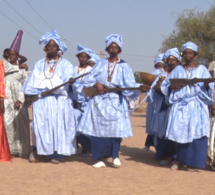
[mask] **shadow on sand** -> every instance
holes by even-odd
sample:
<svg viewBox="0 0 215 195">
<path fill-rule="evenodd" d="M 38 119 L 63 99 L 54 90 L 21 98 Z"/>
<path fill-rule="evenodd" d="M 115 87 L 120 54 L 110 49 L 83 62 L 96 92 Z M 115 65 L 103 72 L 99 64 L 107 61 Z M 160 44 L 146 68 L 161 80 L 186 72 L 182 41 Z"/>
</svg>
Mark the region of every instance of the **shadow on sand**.
<svg viewBox="0 0 215 195">
<path fill-rule="evenodd" d="M 149 166 L 162 167 L 168 168 L 171 166 L 160 166 L 159 164 L 159 160 L 155 159 L 155 151 L 150 150 L 148 151 L 144 151 L 140 148 L 133 147 L 129 147 L 125 145 L 123 145 L 121 146 L 120 155 L 127 157 L 126 160 L 131 161 L 140 162 L 144 164 L 151 165 Z"/>
<path fill-rule="evenodd" d="M 147 151 L 143 151 L 143 149 L 134 147 L 129 147 L 125 145 L 123 145 L 121 146 L 120 155 L 127 157 L 127 158 L 124 159 L 130 161 L 140 162 L 147 165 L 161 168 L 165 168 L 170 169 L 172 163 L 170 163 L 166 165 L 159 165 L 160 160 L 156 159 L 155 156 L 155 151 L 151 150 Z M 196 170 L 193 172 L 197 172 L 202 170 L 207 171 L 212 171 L 212 167 L 211 169 L 210 165 L 207 165 L 205 169 L 192 169 L 191 167 L 191 171 Z"/>
</svg>

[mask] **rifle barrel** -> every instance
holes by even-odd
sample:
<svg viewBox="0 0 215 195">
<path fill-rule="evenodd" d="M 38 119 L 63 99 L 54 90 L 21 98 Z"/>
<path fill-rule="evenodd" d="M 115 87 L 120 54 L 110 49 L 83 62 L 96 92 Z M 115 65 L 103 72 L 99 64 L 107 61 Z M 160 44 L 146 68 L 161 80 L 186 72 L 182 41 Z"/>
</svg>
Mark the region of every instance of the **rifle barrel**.
<svg viewBox="0 0 215 195">
<path fill-rule="evenodd" d="M 130 87 L 126 88 L 107 88 L 107 91 L 110 92 L 118 92 L 126 90 L 140 90 L 140 87 Z"/>
<path fill-rule="evenodd" d="M 85 96 L 90 97 L 97 96 L 95 95 L 100 95 L 100 94 L 96 87 L 91 87 L 89 88 L 83 88 L 83 90 L 85 94 Z M 106 89 L 108 93 L 113 92 L 118 92 L 126 90 L 140 90 L 140 87 L 129 87 L 127 88 L 106 88 Z"/>
<path fill-rule="evenodd" d="M 63 83 L 62 84 L 55 87 L 51 89 L 45 91 L 41 93 L 41 97 L 44 97 L 50 94 L 59 88 L 64 86 L 70 83 L 69 82 L 68 80 L 67 82 Z M 87 73 L 80 75 L 74 78 L 75 81 L 80 78 L 90 73 L 91 72 L 87 72 Z M 38 100 L 39 99 L 38 95 L 36 95 L 31 98 L 32 102 L 34 102 Z"/>
</svg>

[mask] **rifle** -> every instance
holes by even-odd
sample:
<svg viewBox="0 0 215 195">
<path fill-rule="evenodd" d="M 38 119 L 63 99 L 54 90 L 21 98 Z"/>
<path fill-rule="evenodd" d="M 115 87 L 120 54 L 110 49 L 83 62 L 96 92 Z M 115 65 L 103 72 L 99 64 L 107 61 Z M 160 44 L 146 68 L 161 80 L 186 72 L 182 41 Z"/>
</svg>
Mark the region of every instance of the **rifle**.
<svg viewBox="0 0 215 195">
<path fill-rule="evenodd" d="M 97 95 L 101 95 L 97 89 L 96 87 L 91 87 L 87 88 L 83 88 L 83 89 L 85 96 L 90 97 L 96 96 Z M 120 88 L 110 88 L 106 87 L 107 93 L 116 92 L 120 92 L 126 90 L 141 90 L 141 89 L 140 87 L 136 87 Z"/>
<path fill-rule="evenodd" d="M 68 81 L 64 83 L 49 90 L 47 90 L 43 92 L 39 95 L 35 95 L 31 96 L 29 102 L 30 100 L 30 104 L 31 104 L 39 99 L 44 97 L 52 93 L 59 88 L 68 84 L 69 83 L 71 82 Z M 80 78 L 90 73 L 91 72 L 87 72 L 87 73 L 80 75 L 77 77 L 73 78 L 74 82 Z M 26 102 L 25 103 L 26 105 Z"/>
<path fill-rule="evenodd" d="M 186 85 L 193 84 L 200 82 L 207 82 L 205 83 L 215 82 L 215 78 L 196 78 L 190 79 L 182 78 L 179 78 L 175 79 L 170 79 L 168 80 L 172 83 L 170 84 L 182 84 Z"/>
</svg>

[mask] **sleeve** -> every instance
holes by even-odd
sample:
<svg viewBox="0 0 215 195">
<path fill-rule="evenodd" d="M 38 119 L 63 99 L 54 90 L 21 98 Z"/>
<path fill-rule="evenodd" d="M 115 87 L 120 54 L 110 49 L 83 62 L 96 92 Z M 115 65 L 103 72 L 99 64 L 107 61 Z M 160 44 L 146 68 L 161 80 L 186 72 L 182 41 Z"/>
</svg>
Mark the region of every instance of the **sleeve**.
<svg viewBox="0 0 215 195">
<path fill-rule="evenodd" d="M 170 83 L 169 79 L 171 76 L 172 75 L 168 75 L 164 80 L 161 85 L 161 90 L 164 95 L 167 96 L 169 95 L 170 91 L 169 87 L 171 83 Z"/>
<path fill-rule="evenodd" d="M 15 66 L 4 60 L 3 62 L 4 62 L 5 75 L 6 74 L 14 72 L 18 72 L 19 71 L 19 67 L 17 66 Z"/>
<path fill-rule="evenodd" d="M 40 74 L 39 68 L 38 67 L 39 63 L 38 61 L 35 65 L 33 70 L 31 74 L 25 84 L 23 85 L 22 90 L 25 95 L 36 95 L 40 93 L 40 91 L 39 90 L 34 88 L 34 82 Z"/>
<path fill-rule="evenodd" d="M 169 79 L 174 77 L 174 75 L 175 71 L 173 70 L 164 80 L 161 84 L 161 91 L 162 93 L 165 97 L 165 102 L 167 105 L 171 105 L 173 103 L 171 102 L 170 101 L 171 89 L 169 87 L 171 83 L 170 83 Z"/>
<path fill-rule="evenodd" d="M 91 87 L 95 84 L 97 83 L 97 78 L 100 76 L 101 72 L 100 73 L 102 62 L 101 64 L 101 60 L 99 63 L 94 66 L 91 70 L 91 73 L 84 78 L 83 85 L 85 87 Z"/>
<path fill-rule="evenodd" d="M 158 74 L 160 75 L 157 75 L 156 79 L 154 81 L 151 86 L 149 91 L 146 93 L 147 97 L 147 102 L 150 103 L 148 102 L 152 103 L 153 101 L 153 97 L 155 92 L 156 94 L 156 90 L 154 89 L 154 85 L 155 87 L 158 81 L 162 75 L 162 73 Z"/>
<path fill-rule="evenodd" d="M 77 77 L 77 73 L 75 69 L 75 65 L 74 67 L 70 62 L 66 60 L 66 61 L 63 65 L 63 71 L 64 73 L 63 78 L 63 82 L 67 82 L 70 78 L 73 78 Z"/>
<path fill-rule="evenodd" d="M 212 105 L 214 101 L 214 83 L 209 83 L 208 88 L 209 89 L 206 89 L 204 83 L 202 82 L 198 82 L 200 83 L 196 83 L 195 86 L 197 92 L 200 99 L 204 101 L 203 102 L 209 105 Z M 204 67 L 204 69 L 203 73 L 202 78 L 211 78 L 211 76 L 208 70 Z"/>
<path fill-rule="evenodd" d="M 120 86 L 121 88 L 134 87 L 140 87 L 141 84 L 140 83 L 136 83 L 134 76 L 134 75 L 131 68 L 130 67 L 127 63 L 122 63 L 121 66 L 120 70 L 122 73 L 122 77 L 120 81 Z M 141 91 L 139 90 L 124 90 L 126 91 L 122 91 L 122 95 L 128 97 L 132 100 L 136 100 L 141 93 Z"/>
</svg>

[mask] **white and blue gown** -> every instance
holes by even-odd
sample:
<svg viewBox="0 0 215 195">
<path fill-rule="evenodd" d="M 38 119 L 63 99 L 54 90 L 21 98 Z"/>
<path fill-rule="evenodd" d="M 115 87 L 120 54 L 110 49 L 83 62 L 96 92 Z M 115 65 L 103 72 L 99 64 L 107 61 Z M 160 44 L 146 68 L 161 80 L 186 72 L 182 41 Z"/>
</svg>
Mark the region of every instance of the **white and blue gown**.
<svg viewBox="0 0 215 195">
<path fill-rule="evenodd" d="M 81 119 L 78 126 L 78 131 L 84 134 L 91 136 L 91 143 L 92 159 L 97 160 L 103 157 L 112 157 L 113 159 L 119 156 L 120 145 L 122 140 L 127 137 L 133 136 L 132 128 L 129 116 L 128 107 L 128 103 L 126 97 L 128 97 L 132 100 L 135 100 L 140 94 L 140 90 L 126 90 L 121 92 L 115 93 L 108 93 L 100 95 L 97 95 L 89 99 L 89 101 Z M 130 87 L 138 87 L 141 85 L 135 82 L 133 73 L 129 65 L 125 61 L 121 60 L 117 63 L 110 82 L 108 80 L 108 59 L 103 59 L 95 66 L 93 68 L 90 75 L 86 76 L 84 87 L 92 87 L 96 83 L 100 83 L 112 88 L 121 87 L 119 88 Z M 112 73 L 114 66 L 109 68 Z"/>
<path fill-rule="evenodd" d="M 75 124 L 74 111 L 71 98 L 69 98 L 67 93 L 68 89 L 68 85 L 54 91 L 52 94 L 45 97 L 39 99 L 33 103 L 33 128 L 36 139 L 36 143 L 37 153 L 40 155 L 45 155 L 51 158 L 62 158 L 62 156 L 69 156 L 76 153 L 76 141 L 75 137 L 76 133 Z M 29 78 L 23 87 L 23 92 L 28 96 L 36 95 L 42 92 L 57 86 L 63 83 L 68 81 L 72 77 L 76 77 L 76 72 L 73 66 L 70 62 L 63 58 L 62 58 L 57 62 L 56 67 L 53 73 L 49 73 L 49 68 L 48 64 L 44 58 L 37 61 L 31 74 Z"/>
<path fill-rule="evenodd" d="M 148 133 L 154 136 L 154 144 L 156 151 L 156 155 L 154 156 L 158 159 L 162 159 L 166 157 L 172 157 L 175 153 L 175 144 L 172 140 L 165 139 L 166 130 L 167 128 L 168 118 L 171 106 L 167 101 L 162 93 L 157 92 L 155 89 L 152 89 L 151 93 L 148 98 L 148 103 L 149 101 L 151 106 L 152 105 L 153 110 L 151 110 L 151 112 L 153 111 L 153 113 L 148 120 L 150 120 L 150 123 L 147 123 L 147 127 Z M 167 77 L 169 75 L 165 72 L 161 72 L 156 79 L 152 85 L 152 88 L 155 85 L 161 76 Z"/>
<path fill-rule="evenodd" d="M 145 142 L 145 147 L 155 146 L 154 145 L 154 136 L 151 132 L 150 127 L 151 123 L 151 119 L 153 116 L 155 112 L 156 108 L 154 105 L 154 103 L 149 99 L 151 98 L 147 98 L 147 101 L 148 105 L 147 103 L 146 118 L 146 130 L 147 136 Z M 155 69 L 151 74 L 155 75 L 159 75 L 162 71 L 159 69 Z M 159 95 L 155 94 L 153 99 L 154 99 L 155 102 L 157 97 L 159 98 Z M 150 92 L 151 94 L 151 91 Z"/>
<path fill-rule="evenodd" d="M 87 77 L 83 77 L 76 80 L 76 81 L 72 86 L 72 88 L 69 93 L 73 101 L 74 109 L 75 118 L 76 124 L 76 128 L 78 128 L 78 125 L 80 120 L 87 105 L 88 101 L 89 98 L 85 96 L 83 91 L 82 90 L 79 94 L 77 91 L 77 89 L 84 83 L 84 79 Z M 82 153 L 84 153 L 91 152 L 91 148 L 90 137 L 80 133 L 81 132 L 77 132 L 76 135 L 77 143 L 81 145 L 82 149 Z M 85 68 L 76 67 L 77 76 L 90 72 L 90 70 L 93 68 L 89 66 L 88 66 Z"/>
<path fill-rule="evenodd" d="M 191 85 L 186 85 L 178 90 L 169 90 L 170 83 L 169 78 L 185 78 L 189 79 L 196 78 L 208 78 L 212 77 L 204 65 L 199 65 L 195 68 L 189 68 L 185 69 L 182 65 L 178 65 L 162 83 L 161 88 L 162 92 L 168 97 L 170 105 L 172 104 L 169 115 L 168 123 L 166 133 L 166 138 L 175 142 L 176 144 L 176 159 L 181 163 L 191 167 L 201 168 L 205 168 L 206 164 L 207 156 L 207 144 L 210 131 L 210 124 L 208 104 L 209 105 L 213 104 L 214 84 L 210 82 L 207 90 L 204 84 L 205 83 L 201 82 Z"/>
</svg>

